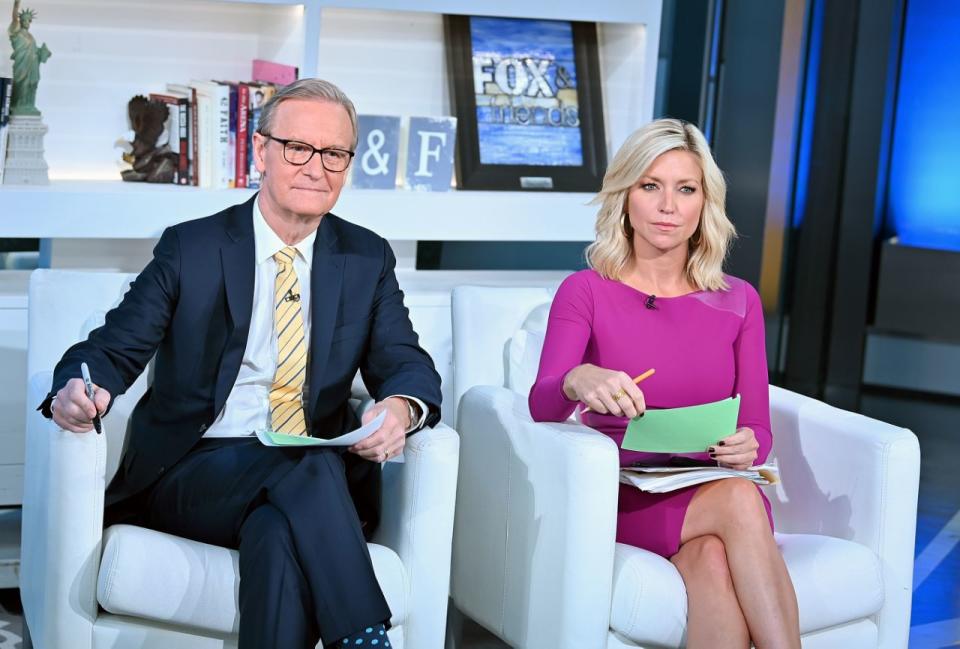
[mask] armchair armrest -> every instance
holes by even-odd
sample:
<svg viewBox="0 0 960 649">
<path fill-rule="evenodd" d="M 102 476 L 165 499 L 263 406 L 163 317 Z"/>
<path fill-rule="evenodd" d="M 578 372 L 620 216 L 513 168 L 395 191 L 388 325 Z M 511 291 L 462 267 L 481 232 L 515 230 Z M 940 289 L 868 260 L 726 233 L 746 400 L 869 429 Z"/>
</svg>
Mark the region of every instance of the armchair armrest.
<svg viewBox="0 0 960 649">
<path fill-rule="evenodd" d="M 47 394 L 53 375 L 44 371 L 31 377 L 28 386 L 26 427 L 21 556 L 21 593 L 26 621 L 35 646 L 39 649 L 62 647 L 89 649 L 92 645 L 93 623 L 97 614 L 96 589 L 101 547 L 106 465 L 106 435 L 76 434 L 63 430 L 34 410 Z"/>
<path fill-rule="evenodd" d="M 778 531 L 822 534 L 851 540 L 871 548 L 881 560 L 885 595 L 884 605 L 877 617 L 881 647 L 906 646 L 908 640 L 920 461 L 919 443 L 911 431 L 860 415 L 838 409 L 816 400 L 771 386 L 771 420 L 775 452 L 780 468 L 782 481 L 771 501 Z"/>
<path fill-rule="evenodd" d="M 380 524 L 372 541 L 392 548 L 400 556 L 409 578 L 410 615 L 405 623 L 404 647 L 443 647 L 446 625 L 446 613 L 449 595 L 451 552 L 460 442 L 457 432 L 443 424 L 431 429 L 425 429 L 408 437 L 404 452 L 404 463 L 386 462 L 383 471 L 383 504 Z"/>
<path fill-rule="evenodd" d="M 503 387 L 480 386 L 471 388 L 461 399 L 458 421 L 463 442 L 454 537 L 453 598 L 459 609 L 513 646 L 577 648 L 607 646 L 615 546 L 619 462 L 616 443 L 586 426 L 569 423 L 533 423 L 524 397 Z"/>
</svg>

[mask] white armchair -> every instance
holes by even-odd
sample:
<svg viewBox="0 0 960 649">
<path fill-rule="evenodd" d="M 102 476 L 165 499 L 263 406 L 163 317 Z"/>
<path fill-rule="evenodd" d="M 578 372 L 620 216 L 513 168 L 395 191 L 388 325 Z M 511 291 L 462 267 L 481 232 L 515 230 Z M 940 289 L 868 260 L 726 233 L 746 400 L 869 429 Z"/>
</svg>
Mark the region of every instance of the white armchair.
<svg viewBox="0 0 960 649">
<path fill-rule="evenodd" d="M 64 350 L 102 320 L 103 314 L 119 301 L 132 277 L 118 273 L 35 271 L 30 281 L 28 366 L 29 384 L 22 536 L 21 593 L 27 625 L 36 649 L 149 649 L 236 647 L 238 575 L 237 552 L 129 525 L 117 525 L 103 531 L 104 490 L 117 467 L 131 409 L 147 384 L 143 375 L 126 395 L 119 397 L 104 424 L 104 435 L 76 435 L 62 430 L 32 410 L 50 388 L 52 368 Z M 375 570 L 393 614 L 389 637 L 393 646 L 417 649 L 440 649 L 444 642 L 459 439 L 454 430 L 442 425 L 409 438 L 403 464 L 388 463 L 384 471 L 382 520 L 370 548 Z"/>
<path fill-rule="evenodd" d="M 619 451 L 608 437 L 576 423 L 534 423 L 529 414 L 526 396 L 536 372 L 551 293 L 544 289 L 458 287 L 453 294 L 454 390 L 462 448 L 453 552 L 452 599 L 459 610 L 517 649 L 568 648 L 681 647 L 685 642 L 686 596 L 682 579 L 670 561 L 642 549 L 615 543 Z M 769 491 L 779 543 L 797 592 L 804 648 L 904 648 L 908 639 L 919 466 L 919 443 L 910 431 L 838 409 L 780 388 L 770 387 L 774 456 L 780 464 L 782 483 Z"/>
</svg>

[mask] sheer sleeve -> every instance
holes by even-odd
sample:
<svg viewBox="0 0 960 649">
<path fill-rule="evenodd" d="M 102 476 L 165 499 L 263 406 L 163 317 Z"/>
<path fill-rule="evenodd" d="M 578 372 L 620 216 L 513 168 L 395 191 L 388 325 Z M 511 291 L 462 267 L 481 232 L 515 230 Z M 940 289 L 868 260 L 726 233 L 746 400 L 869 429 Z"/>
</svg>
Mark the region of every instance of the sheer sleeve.
<svg viewBox="0 0 960 649">
<path fill-rule="evenodd" d="M 593 297 L 584 272 L 569 276 L 559 287 L 551 307 L 537 378 L 531 389 L 528 401 L 532 418 L 536 421 L 564 421 L 571 415 L 578 402 L 569 400 L 562 390 L 564 378 L 571 369 L 583 363 L 584 353 L 590 338 L 594 309 Z"/>
<path fill-rule="evenodd" d="M 772 447 L 772 436 L 770 428 L 769 392 L 767 364 L 765 346 L 765 333 L 762 304 L 756 291 L 750 284 L 745 284 L 747 294 L 745 318 L 734 348 L 736 367 L 736 377 L 734 393 L 741 394 L 741 401 L 738 426 L 752 428 L 759 443 L 757 464 L 765 461 Z"/>
</svg>

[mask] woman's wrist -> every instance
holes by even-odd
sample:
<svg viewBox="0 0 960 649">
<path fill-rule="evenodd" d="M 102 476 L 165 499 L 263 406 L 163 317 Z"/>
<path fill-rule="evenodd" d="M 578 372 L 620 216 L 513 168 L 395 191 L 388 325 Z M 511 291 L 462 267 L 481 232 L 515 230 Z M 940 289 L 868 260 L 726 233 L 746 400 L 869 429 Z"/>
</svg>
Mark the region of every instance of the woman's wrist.
<svg viewBox="0 0 960 649">
<path fill-rule="evenodd" d="M 582 365 L 576 366 L 567 372 L 563 378 L 561 386 L 563 394 L 568 401 L 578 401 L 578 396 L 576 392 L 572 387 L 571 377 Z"/>
</svg>

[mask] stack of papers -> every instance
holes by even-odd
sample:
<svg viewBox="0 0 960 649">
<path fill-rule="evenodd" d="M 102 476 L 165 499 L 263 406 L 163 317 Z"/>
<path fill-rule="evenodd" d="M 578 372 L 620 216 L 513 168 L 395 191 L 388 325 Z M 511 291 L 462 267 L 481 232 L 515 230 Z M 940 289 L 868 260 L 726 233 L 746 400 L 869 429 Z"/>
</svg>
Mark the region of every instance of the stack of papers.
<svg viewBox="0 0 960 649">
<path fill-rule="evenodd" d="M 760 485 L 776 484 L 779 480 L 779 473 L 776 464 L 764 464 L 740 471 L 716 466 L 661 466 L 637 465 L 620 468 L 620 482 L 633 485 L 643 491 L 654 493 L 664 493 L 690 486 L 715 480 L 736 477 L 742 477 Z"/>
</svg>

